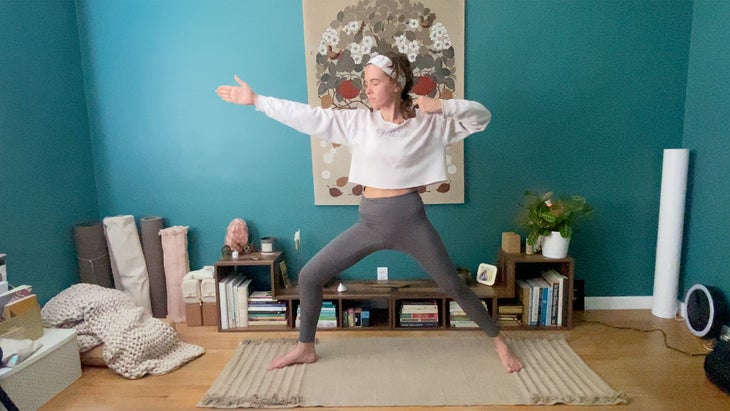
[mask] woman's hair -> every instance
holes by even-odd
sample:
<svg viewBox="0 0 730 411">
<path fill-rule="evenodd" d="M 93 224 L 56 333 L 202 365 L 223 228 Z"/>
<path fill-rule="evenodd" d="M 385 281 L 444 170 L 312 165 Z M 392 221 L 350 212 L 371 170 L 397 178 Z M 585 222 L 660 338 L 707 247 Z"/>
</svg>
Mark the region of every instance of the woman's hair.
<svg viewBox="0 0 730 411">
<path fill-rule="evenodd" d="M 400 104 L 400 111 L 403 117 L 406 119 L 415 117 L 415 111 L 413 105 L 413 100 L 410 95 L 410 92 L 413 85 L 413 72 L 409 61 L 406 55 L 389 51 L 382 54 L 389 58 L 393 63 L 393 73 L 392 77 L 396 83 L 401 76 L 405 78 L 405 84 L 401 83 L 402 86 Z"/>
</svg>

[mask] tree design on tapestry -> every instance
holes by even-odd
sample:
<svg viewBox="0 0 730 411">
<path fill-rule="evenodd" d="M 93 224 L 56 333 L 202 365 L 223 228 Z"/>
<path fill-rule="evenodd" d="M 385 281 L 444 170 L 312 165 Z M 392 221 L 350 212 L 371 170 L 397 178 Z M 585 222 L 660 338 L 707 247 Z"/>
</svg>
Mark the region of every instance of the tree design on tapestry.
<svg viewBox="0 0 730 411">
<path fill-rule="evenodd" d="M 414 84 L 412 90 L 413 97 L 424 96 L 445 99 L 453 99 L 456 86 L 455 51 L 448 29 L 433 11 L 421 3 L 407 0 L 375 1 L 361 0 L 355 5 L 348 6 L 336 13 L 336 17 L 321 35 L 316 54 L 316 81 L 319 104 L 324 108 L 343 109 L 370 108 L 362 81 L 363 70 L 372 55 L 394 50 L 407 55 L 413 69 Z M 349 183 L 347 175 L 332 175 L 332 170 L 325 167 L 319 178 L 335 182 L 327 186 L 329 195 L 334 198 L 346 195 L 360 196 L 363 190 L 362 186 Z M 320 146 L 324 151 L 321 161 L 328 165 L 338 161 L 338 156 L 346 156 L 349 161 L 349 152 L 346 147 L 321 141 Z M 419 187 L 419 192 L 448 193 L 451 189 L 451 180 L 426 187 Z M 447 149 L 446 162 L 449 175 L 455 174 L 460 166 L 453 161 L 449 149 Z"/>
</svg>

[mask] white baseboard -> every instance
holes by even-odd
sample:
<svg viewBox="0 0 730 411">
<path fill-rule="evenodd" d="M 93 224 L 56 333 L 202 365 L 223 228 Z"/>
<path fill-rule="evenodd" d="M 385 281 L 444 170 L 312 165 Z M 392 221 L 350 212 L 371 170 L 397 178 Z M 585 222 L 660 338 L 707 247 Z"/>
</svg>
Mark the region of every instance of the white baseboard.
<svg viewBox="0 0 730 411">
<path fill-rule="evenodd" d="M 652 296 L 618 296 L 616 297 L 585 297 L 584 301 L 586 310 L 608 310 L 631 309 L 652 309 Z"/>
</svg>

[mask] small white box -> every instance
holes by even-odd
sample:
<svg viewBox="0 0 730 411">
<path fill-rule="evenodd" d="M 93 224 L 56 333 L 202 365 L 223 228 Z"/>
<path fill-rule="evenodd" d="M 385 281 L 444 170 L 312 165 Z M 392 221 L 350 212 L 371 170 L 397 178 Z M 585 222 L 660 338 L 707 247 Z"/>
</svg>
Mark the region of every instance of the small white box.
<svg viewBox="0 0 730 411">
<path fill-rule="evenodd" d="M 13 368 L 0 368 L 0 383 L 10 398 L 20 410 L 36 410 L 75 381 L 81 377 L 81 367 L 79 350 L 75 329 L 45 328 L 44 335 L 37 340 L 43 346 L 31 356 Z M 7 409 L 0 404 L 0 410 Z"/>
</svg>

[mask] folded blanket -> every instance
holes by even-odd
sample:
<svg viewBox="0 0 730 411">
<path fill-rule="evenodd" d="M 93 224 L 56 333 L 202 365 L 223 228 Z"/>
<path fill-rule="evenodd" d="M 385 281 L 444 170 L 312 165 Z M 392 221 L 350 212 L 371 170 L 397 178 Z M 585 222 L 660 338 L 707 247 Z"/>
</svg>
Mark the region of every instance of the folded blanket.
<svg viewBox="0 0 730 411">
<path fill-rule="evenodd" d="M 137 307 L 129 297 L 119 290 L 102 287 L 94 284 L 83 283 L 71 286 L 47 302 L 41 310 L 41 316 L 45 327 L 53 327 L 76 328 L 80 352 L 85 352 L 103 343 L 103 357 L 108 367 L 117 373 L 127 378 L 134 379 L 142 377 L 147 374 L 157 375 L 169 373 L 204 353 L 203 347 L 179 341 L 173 327 L 145 312 L 143 308 Z"/>
<path fill-rule="evenodd" d="M 214 278 L 214 266 L 204 266 L 201 269 L 188 272 L 183 278 L 184 280 L 193 279 L 198 279 L 200 280 L 208 278 Z"/>
</svg>

